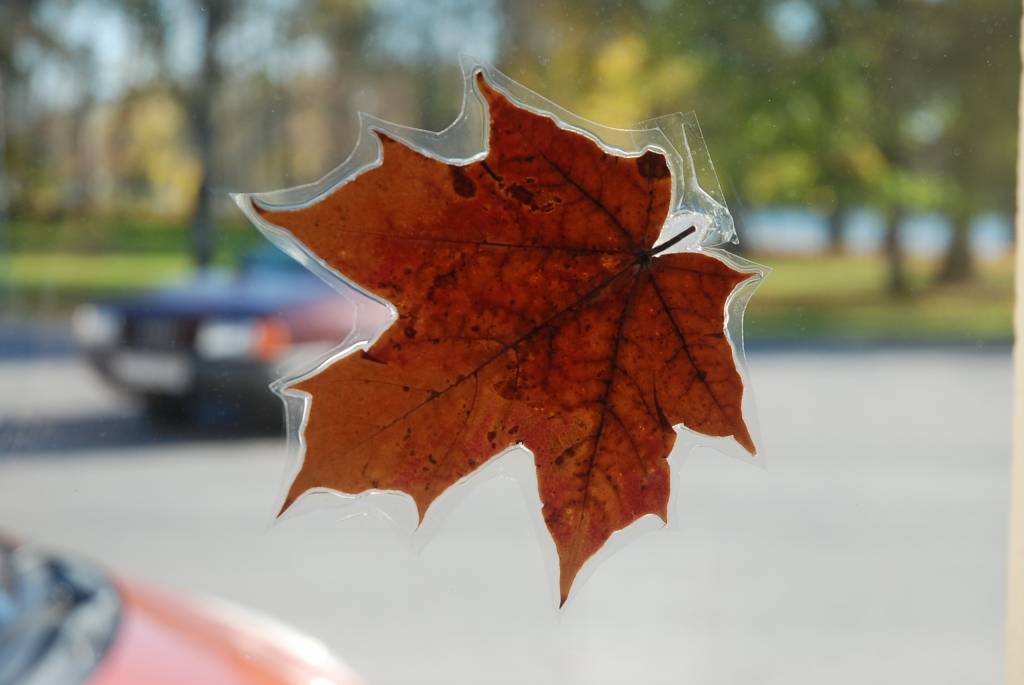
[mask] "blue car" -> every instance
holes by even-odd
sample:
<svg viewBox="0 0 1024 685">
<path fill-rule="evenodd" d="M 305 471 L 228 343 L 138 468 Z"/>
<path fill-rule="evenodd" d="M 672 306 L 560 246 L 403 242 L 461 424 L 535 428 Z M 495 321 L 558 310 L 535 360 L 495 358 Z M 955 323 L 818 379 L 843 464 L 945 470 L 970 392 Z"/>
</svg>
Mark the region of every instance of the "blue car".
<svg viewBox="0 0 1024 685">
<path fill-rule="evenodd" d="M 291 258 L 269 245 L 245 257 L 236 271 L 206 270 L 186 281 L 139 296 L 82 305 L 73 315 L 73 331 L 78 345 L 104 379 L 123 391 L 138 397 L 151 417 L 162 422 L 183 422 L 195 420 L 204 406 L 244 419 L 279 422 L 283 415 L 282 404 L 267 387 L 283 364 L 301 357 L 312 358 L 339 344 L 349 333 L 355 320 L 353 299 L 340 294 Z"/>
</svg>

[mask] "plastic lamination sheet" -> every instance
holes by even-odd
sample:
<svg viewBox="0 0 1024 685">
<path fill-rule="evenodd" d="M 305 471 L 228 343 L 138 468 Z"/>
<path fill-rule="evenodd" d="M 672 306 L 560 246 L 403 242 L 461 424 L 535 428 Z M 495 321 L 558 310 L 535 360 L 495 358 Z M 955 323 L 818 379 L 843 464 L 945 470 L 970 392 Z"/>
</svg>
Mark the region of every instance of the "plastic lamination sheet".
<svg viewBox="0 0 1024 685">
<path fill-rule="evenodd" d="M 694 116 L 679 114 L 652 120 L 630 130 L 606 128 L 578 118 L 488 66 L 466 59 L 463 110 L 451 127 L 434 134 L 362 115 L 360 140 L 349 159 L 317 183 L 270 193 L 234 197 L 247 216 L 269 239 L 354 301 L 355 329 L 334 351 L 285 376 L 273 386 L 287 406 L 290 462 L 279 502 L 282 513 L 328 501 L 354 514 L 371 508 L 387 512 L 402 526 L 429 531 L 471 479 L 497 473 L 517 478 L 538 511 L 538 527 L 550 558 L 559 606 L 602 556 L 635 533 L 671 521 L 671 453 L 701 443 L 759 462 L 751 394 L 744 380 L 742 310 L 766 271 L 719 248 L 736 237 Z M 513 453 L 532 457 L 530 470 Z"/>
</svg>

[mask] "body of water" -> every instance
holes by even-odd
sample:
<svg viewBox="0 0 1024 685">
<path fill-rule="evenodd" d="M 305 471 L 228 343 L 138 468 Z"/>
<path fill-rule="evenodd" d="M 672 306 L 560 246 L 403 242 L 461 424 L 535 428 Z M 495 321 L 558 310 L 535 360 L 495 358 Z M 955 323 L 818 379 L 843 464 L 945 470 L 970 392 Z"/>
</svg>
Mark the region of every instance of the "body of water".
<svg viewBox="0 0 1024 685">
<path fill-rule="evenodd" d="M 800 208 L 774 208 L 747 213 L 739 236 L 744 245 L 755 251 L 819 254 L 827 248 L 828 236 L 826 217 L 822 213 Z M 952 226 L 949 217 L 936 213 L 909 214 L 902 229 L 902 243 L 908 254 L 925 257 L 933 257 L 943 253 L 950 242 Z M 1012 223 L 1009 217 L 998 213 L 979 214 L 973 219 L 971 227 L 971 246 L 974 254 L 983 259 L 994 259 L 1003 256 L 1011 247 Z M 848 249 L 855 253 L 874 253 L 882 249 L 885 229 L 884 216 L 875 210 L 855 210 L 847 217 L 845 235 Z"/>
</svg>

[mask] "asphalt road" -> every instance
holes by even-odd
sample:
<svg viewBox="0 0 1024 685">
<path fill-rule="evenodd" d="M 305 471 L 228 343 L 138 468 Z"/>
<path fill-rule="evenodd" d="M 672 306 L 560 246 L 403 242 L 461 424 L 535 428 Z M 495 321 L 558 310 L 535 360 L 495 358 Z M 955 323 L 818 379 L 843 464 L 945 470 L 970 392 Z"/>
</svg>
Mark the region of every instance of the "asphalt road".
<svg viewBox="0 0 1024 685">
<path fill-rule="evenodd" d="M 272 523 L 286 461 L 278 437 L 202 432 L 154 432 L 124 400 L 107 391 L 71 356 L 0 359 L 0 530 L 92 557 L 115 571 L 189 592 L 221 596 L 267 612 L 320 637 L 374 684 L 725 684 L 734 685 L 993 684 L 1003 682 L 1004 567 L 1010 443 L 1010 360 L 1008 351 L 881 350 L 865 352 L 763 352 L 750 359 L 767 468 L 702 449 L 674 456 L 675 500 L 671 527 L 629 538 L 598 563 L 564 612 L 556 612 L 553 548 L 542 531 L 528 463 L 514 454 L 457 490 L 420 534 L 408 532 L 412 506 L 393 498 L 384 502 L 394 521 L 373 509 L 322 508 Z"/>
</svg>

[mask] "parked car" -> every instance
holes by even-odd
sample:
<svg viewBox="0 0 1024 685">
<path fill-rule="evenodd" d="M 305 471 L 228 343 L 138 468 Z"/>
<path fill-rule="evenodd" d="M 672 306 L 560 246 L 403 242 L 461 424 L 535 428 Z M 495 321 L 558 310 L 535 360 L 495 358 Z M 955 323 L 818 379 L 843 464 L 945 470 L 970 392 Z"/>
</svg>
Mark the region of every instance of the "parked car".
<svg viewBox="0 0 1024 685">
<path fill-rule="evenodd" d="M 355 305 L 291 258 L 269 244 L 244 258 L 236 271 L 207 270 L 186 281 L 144 295 L 89 304 L 79 307 L 73 315 L 73 332 L 78 345 L 106 381 L 142 399 L 150 416 L 161 421 L 182 421 L 195 418 L 197 408 L 209 405 L 243 418 L 281 420 L 282 403 L 267 389 L 282 362 L 299 354 L 314 355 L 340 343 L 353 327 Z"/>
<path fill-rule="evenodd" d="M 187 683 L 226 685 L 358 685 L 359 679 L 319 641 L 258 613 L 218 600 L 192 600 L 124 578 L 112 578 L 92 565 L 69 558 L 45 554 L 30 546 L 0 539 L 0 685 L 179 685 Z"/>
</svg>

